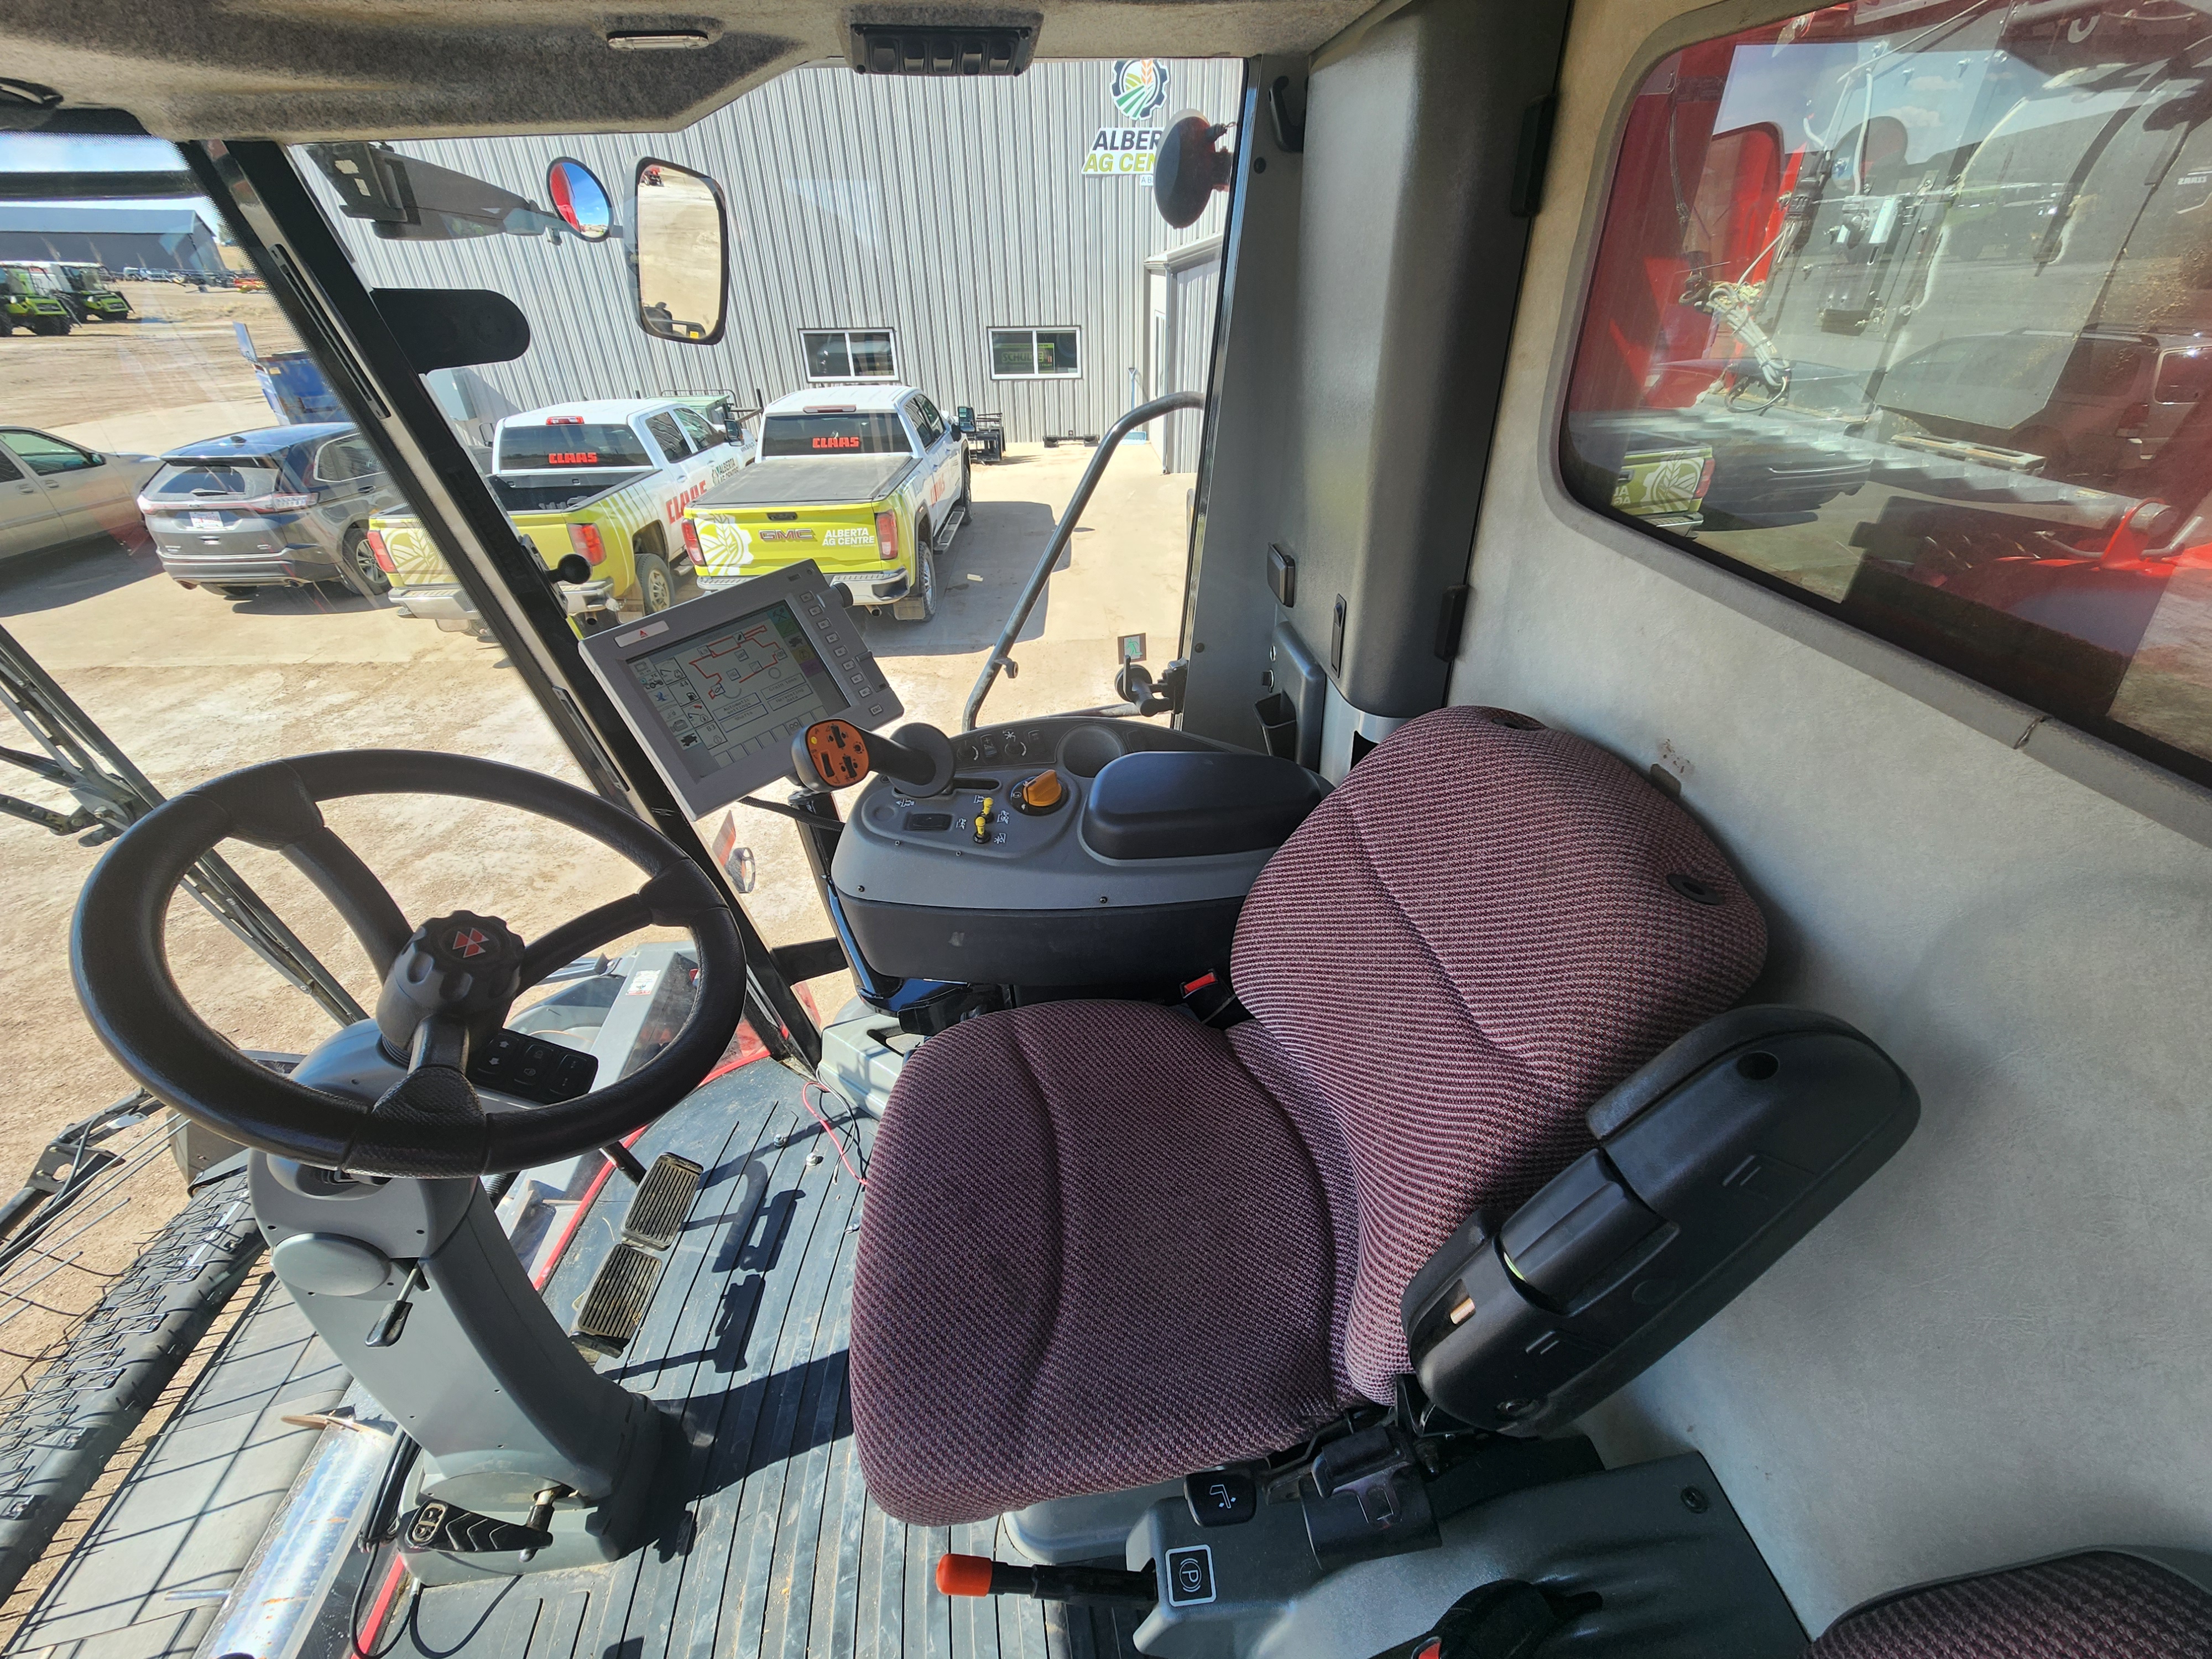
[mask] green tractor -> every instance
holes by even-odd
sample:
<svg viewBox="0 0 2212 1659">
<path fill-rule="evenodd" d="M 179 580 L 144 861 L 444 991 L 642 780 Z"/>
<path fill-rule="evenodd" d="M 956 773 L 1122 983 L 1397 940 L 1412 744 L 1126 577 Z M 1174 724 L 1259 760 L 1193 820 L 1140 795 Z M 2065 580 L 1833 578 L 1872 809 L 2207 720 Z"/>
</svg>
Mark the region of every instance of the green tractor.
<svg viewBox="0 0 2212 1659">
<path fill-rule="evenodd" d="M 72 329 L 72 312 L 55 293 L 50 282 L 35 268 L 20 264 L 0 264 L 0 335 L 9 333 L 19 325 L 35 334 L 65 335 Z"/>
<path fill-rule="evenodd" d="M 115 288 L 106 269 L 96 264 L 74 264 L 53 262 L 44 268 L 58 297 L 77 322 L 129 320 L 132 308 L 127 298 Z"/>
</svg>

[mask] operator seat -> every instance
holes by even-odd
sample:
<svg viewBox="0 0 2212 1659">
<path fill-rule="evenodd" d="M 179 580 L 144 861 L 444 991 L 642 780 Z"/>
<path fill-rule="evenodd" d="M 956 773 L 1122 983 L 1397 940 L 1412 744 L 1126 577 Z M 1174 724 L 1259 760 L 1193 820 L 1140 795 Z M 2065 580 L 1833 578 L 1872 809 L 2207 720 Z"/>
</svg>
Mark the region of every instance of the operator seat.
<svg viewBox="0 0 2212 1659">
<path fill-rule="evenodd" d="M 1502 710 L 1455 707 L 1409 722 L 1368 755 L 1271 860 L 1245 903 L 1232 951 L 1233 988 L 1254 1018 L 1223 1033 L 1172 1009 L 1127 1002 L 1059 1002 L 985 1016 L 934 1036 L 913 1054 L 890 1097 L 873 1152 L 857 1255 L 850 1348 L 854 1428 L 871 1493 L 890 1515 L 921 1525 L 963 1523 L 1056 1497 L 1122 1489 L 1293 1446 L 1361 1401 L 1388 1401 L 1409 1363 L 1399 1302 L 1416 1271 L 1471 1214 L 1515 1207 L 1594 1145 L 1584 1109 L 1645 1060 L 1742 996 L 1764 961 L 1765 925 L 1719 851 L 1680 805 L 1616 757 L 1583 739 Z"/>
<path fill-rule="evenodd" d="M 2203 1586 L 2210 1562 L 2198 1557 L 2185 1565 L 2155 1558 L 2160 1553 L 2106 1549 L 2084 1552 L 1894 1592 L 1847 1612 L 1808 1649 L 1803 1659 L 2212 1659 L 2212 1594 Z"/>
</svg>

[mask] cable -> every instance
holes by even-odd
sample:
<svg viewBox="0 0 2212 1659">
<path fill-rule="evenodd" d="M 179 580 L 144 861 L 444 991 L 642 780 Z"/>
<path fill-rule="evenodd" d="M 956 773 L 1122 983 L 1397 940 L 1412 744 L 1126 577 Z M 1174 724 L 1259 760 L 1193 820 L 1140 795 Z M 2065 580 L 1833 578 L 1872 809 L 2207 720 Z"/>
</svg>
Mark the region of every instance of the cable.
<svg viewBox="0 0 2212 1659">
<path fill-rule="evenodd" d="M 854 1137 L 854 1152 L 860 1155 L 860 1165 L 857 1168 L 828 1117 L 814 1104 L 809 1091 L 819 1091 L 828 1099 L 834 1092 L 817 1082 L 809 1081 L 802 1085 L 801 1097 L 802 1104 L 821 1127 L 822 1132 L 830 1138 L 842 1164 L 860 1186 L 865 1190 L 866 1180 L 864 1171 L 866 1161 L 865 1155 L 860 1153 L 857 1132 Z M 839 1095 L 836 1099 L 850 1111 L 850 1105 Z"/>
</svg>

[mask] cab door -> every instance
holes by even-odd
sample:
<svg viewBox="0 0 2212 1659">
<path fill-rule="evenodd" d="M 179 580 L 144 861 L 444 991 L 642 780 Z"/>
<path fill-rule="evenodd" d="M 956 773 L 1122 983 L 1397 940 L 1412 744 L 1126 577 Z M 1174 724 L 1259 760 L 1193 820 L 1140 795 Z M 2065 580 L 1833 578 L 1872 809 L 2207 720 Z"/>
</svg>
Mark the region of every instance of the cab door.
<svg viewBox="0 0 2212 1659">
<path fill-rule="evenodd" d="M 40 479 L 5 449 L 0 449 L 0 559 L 34 552 L 67 539 L 61 516 L 51 503 Z"/>
<path fill-rule="evenodd" d="M 961 443 L 927 396 L 917 392 L 907 406 L 907 414 L 930 471 L 924 495 L 933 531 L 942 525 L 945 507 L 961 495 Z"/>
</svg>

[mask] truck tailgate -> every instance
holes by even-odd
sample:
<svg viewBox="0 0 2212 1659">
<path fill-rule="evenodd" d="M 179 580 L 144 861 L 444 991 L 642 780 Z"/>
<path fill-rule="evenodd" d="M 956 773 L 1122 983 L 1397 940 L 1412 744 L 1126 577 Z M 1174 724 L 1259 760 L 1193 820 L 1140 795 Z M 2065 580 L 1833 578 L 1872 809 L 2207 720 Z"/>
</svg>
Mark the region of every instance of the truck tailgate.
<svg viewBox="0 0 2212 1659">
<path fill-rule="evenodd" d="M 380 538 L 392 565 L 392 580 L 395 588 L 453 583 L 456 580 L 434 542 L 418 520 L 410 514 L 373 515 L 369 528 Z"/>
</svg>

